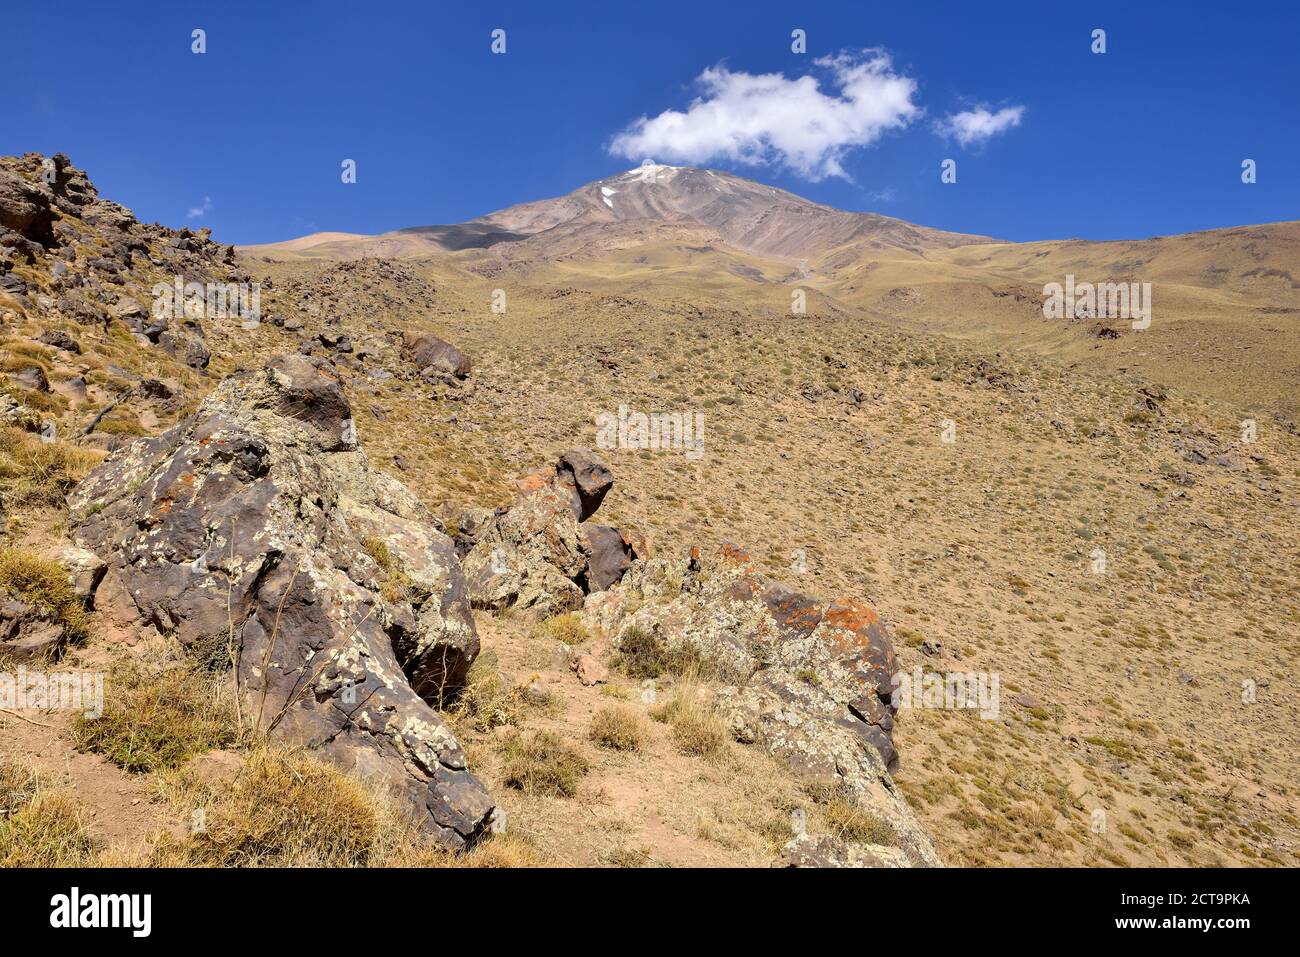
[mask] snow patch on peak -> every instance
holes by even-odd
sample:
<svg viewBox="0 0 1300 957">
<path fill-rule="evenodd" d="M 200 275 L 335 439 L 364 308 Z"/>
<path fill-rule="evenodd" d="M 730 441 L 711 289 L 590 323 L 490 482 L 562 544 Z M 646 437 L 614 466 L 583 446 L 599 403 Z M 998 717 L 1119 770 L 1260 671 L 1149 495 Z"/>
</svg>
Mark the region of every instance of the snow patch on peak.
<svg viewBox="0 0 1300 957">
<path fill-rule="evenodd" d="M 625 178 L 630 176 L 643 177 L 651 176 L 656 177 L 662 175 L 673 174 L 689 167 L 680 167 L 648 161 L 625 172 L 621 176 Z"/>
</svg>

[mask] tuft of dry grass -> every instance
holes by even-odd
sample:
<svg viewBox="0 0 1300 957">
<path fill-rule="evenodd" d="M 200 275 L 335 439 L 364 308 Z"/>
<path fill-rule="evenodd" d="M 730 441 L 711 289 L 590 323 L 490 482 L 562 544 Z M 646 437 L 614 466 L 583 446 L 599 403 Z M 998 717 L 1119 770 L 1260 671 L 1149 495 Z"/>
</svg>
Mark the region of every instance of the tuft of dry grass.
<svg viewBox="0 0 1300 957">
<path fill-rule="evenodd" d="M 848 798 L 835 798 L 823 806 L 822 812 L 828 826 L 837 837 L 847 842 L 887 846 L 897 846 L 897 834 L 894 828 L 888 821 L 867 811 Z"/>
<path fill-rule="evenodd" d="M 454 700 L 443 712 L 458 737 L 466 730 L 484 732 L 500 726 L 516 723 L 525 707 L 519 688 L 511 685 L 499 670 L 497 653 L 490 649 L 478 655 L 468 671 L 465 684 Z"/>
<path fill-rule="evenodd" d="M 3 342 L 3 348 L 8 355 L 0 356 L 0 371 L 14 372 L 35 364 L 48 374 L 53 368 L 51 361 L 52 351 L 49 347 L 37 343 L 19 340 Z"/>
<path fill-rule="evenodd" d="M 398 603 L 411 597 L 415 586 L 399 559 L 393 555 L 386 542 L 374 535 L 363 540 L 362 546 L 384 573 L 384 579 L 380 584 L 380 591 L 383 598 L 390 603 Z"/>
<path fill-rule="evenodd" d="M 23 601 L 43 609 L 62 625 L 68 640 L 77 641 L 85 638 L 89 630 L 89 616 L 82 602 L 73 591 L 68 573 L 59 563 L 18 548 L 0 548 L 0 589 L 6 590 Z"/>
<path fill-rule="evenodd" d="M 520 790 L 528 794 L 559 797 L 574 797 L 577 793 L 578 783 L 590 768 L 587 760 L 551 732 L 536 731 L 512 734 L 501 743 L 500 749 L 504 759 L 503 778 L 507 786 Z"/>
<path fill-rule="evenodd" d="M 8 505 L 62 507 L 66 496 L 77 483 L 102 461 L 105 453 L 60 442 L 44 443 L 39 437 L 15 428 L 2 428 L 0 432 L 0 494 Z"/>
<path fill-rule="evenodd" d="M 651 711 L 654 720 L 670 724 L 675 745 L 682 754 L 716 758 L 723 753 L 728 736 L 727 726 L 715 709 L 703 687 L 692 681 L 682 681 L 668 700 Z"/>
<path fill-rule="evenodd" d="M 18 811 L 34 798 L 40 789 L 41 782 L 38 773 L 28 764 L 8 758 L 0 757 L 0 821 L 6 820 Z"/>
<path fill-rule="evenodd" d="M 105 711 L 98 719 L 78 715 L 72 727 L 74 743 L 81 750 L 99 753 L 127 771 L 150 772 L 176 767 L 198 753 L 227 746 L 239 739 L 239 730 L 225 677 L 205 672 L 188 663 L 153 674 L 138 664 L 121 663 L 112 669 L 105 680 Z"/>
<path fill-rule="evenodd" d="M 55 792 L 42 792 L 0 825 L 0 867 L 18 867 L 37 868 L 85 866 L 98 848 L 98 843 L 89 835 L 82 806 L 69 796 Z"/>
<path fill-rule="evenodd" d="M 250 752 L 233 780 L 212 783 L 186 766 L 161 774 L 158 787 L 169 804 L 188 815 L 202 808 L 202 826 L 183 838 L 162 833 L 148 853 L 131 855 L 113 863 L 123 866 L 176 867 L 392 867 L 475 868 L 539 867 L 549 863 L 525 837 L 515 834 L 485 835 L 469 851 L 453 851 L 422 831 L 403 806 L 380 787 L 367 784 L 305 750 L 264 745 Z"/>
<path fill-rule="evenodd" d="M 587 641 L 590 636 L 582 620 L 581 612 L 570 612 L 554 616 L 541 623 L 540 629 L 545 635 L 571 646 L 581 644 Z"/>
<path fill-rule="evenodd" d="M 177 866 L 237 867 L 242 866 L 357 866 L 370 863 L 380 840 L 383 805 L 361 782 L 301 751 L 262 747 L 251 752 L 235 780 L 215 790 L 189 780 L 183 771 L 171 780 L 169 799 L 177 805 L 203 808 L 203 827 L 182 840 L 162 836 L 154 852 L 154 865 L 164 862 Z"/>
<path fill-rule="evenodd" d="M 39 775 L 29 765 L 0 757 L 0 867 L 48 868 L 53 867 L 86 866 L 98 851 L 98 844 L 88 832 L 84 812 L 80 804 L 66 794 L 46 789 Z"/>
<path fill-rule="evenodd" d="M 714 669 L 695 646 L 688 644 L 670 647 L 662 639 L 635 625 L 623 633 L 619 641 L 619 650 L 613 661 L 614 666 L 633 679 L 657 678 L 664 675 L 705 677 L 713 673 Z"/>
<path fill-rule="evenodd" d="M 629 708 L 618 706 L 606 706 L 595 712 L 592 716 L 589 733 L 590 739 L 602 748 L 621 751 L 639 751 L 644 742 L 645 734 L 642 720 L 639 714 Z"/>
</svg>

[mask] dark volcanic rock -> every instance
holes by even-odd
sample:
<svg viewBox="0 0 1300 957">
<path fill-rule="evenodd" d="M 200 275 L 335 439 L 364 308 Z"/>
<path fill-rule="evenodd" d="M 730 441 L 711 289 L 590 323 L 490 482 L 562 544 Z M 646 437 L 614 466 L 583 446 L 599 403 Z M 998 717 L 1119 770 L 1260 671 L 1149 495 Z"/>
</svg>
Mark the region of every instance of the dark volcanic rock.
<svg viewBox="0 0 1300 957">
<path fill-rule="evenodd" d="M 50 388 L 48 379 L 44 371 L 41 367 L 33 365 L 22 368 L 13 374 L 13 378 L 20 387 L 27 389 L 40 392 L 48 392 Z"/>
<path fill-rule="evenodd" d="M 614 482 L 608 466 L 588 450 L 566 452 L 554 466 L 536 471 L 518 482 L 520 494 L 512 506 L 468 525 L 462 519 L 460 532 L 474 543 L 464 553 L 465 570 L 474 606 L 496 610 L 515 608 L 537 619 L 580 608 L 587 593 L 616 583 L 638 552 L 633 536 L 616 528 L 583 524 L 583 520 L 593 514 Z"/>
<path fill-rule="evenodd" d="M 11 661 L 31 661 L 51 659 L 65 646 L 67 639 L 64 627 L 46 610 L 34 604 L 24 601 L 0 588 L 0 655 Z"/>
<path fill-rule="evenodd" d="M 51 209 L 54 199 L 52 191 L 46 186 L 26 181 L 14 173 L 0 169 L 0 225 L 28 239 L 47 244 L 52 243 L 55 212 Z"/>
<path fill-rule="evenodd" d="M 327 364 L 292 354 L 275 359 L 263 370 L 230 378 L 208 397 L 195 415 L 157 437 L 137 440 L 110 457 L 69 496 L 77 543 L 98 553 L 109 565 L 98 591 L 124 598 L 140 627 L 170 633 L 199 658 L 218 661 L 232 638 L 238 649 L 238 684 L 244 716 L 281 739 L 316 749 L 344 767 L 385 783 L 424 812 L 424 825 L 450 846 L 462 846 L 482 834 L 493 812 L 493 800 L 468 770 L 461 746 L 428 702 L 460 686 L 479 648 L 462 574 L 450 540 L 437 531 L 431 515 L 403 485 L 371 467 L 357 442 L 349 401 Z"/>
<path fill-rule="evenodd" d="M 471 372 L 471 361 L 461 350 L 437 337 L 426 333 L 406 333 L 403 339 L 402 355 L 421 371 L 431 368 L 436 372 L 448 374 L 463 379 Z"/>
<path fill-rule="evenodd" d="M 600 591 L 608 588 L 620 580 L 638 555 L 633 538 L 630 534 L 614 526 L 591 524 L 584 526 L 587 541 L 588 567 L 586 579 L 590 591 Z"/>
<path fill-rule="evenodd" d="M 614 481 L 613 474 L 604 462 L 588 450 L 580 449 L 563 453 L 557 465 L 557 483 L 572 490 L 572 506 L 578 522 L 586 521 L 599 507 Z"/>
<path fill-rule="evenodd" d="M 64 330 L 54 329 L 46 329 L 39 335 L 38 340 L 43 343 L 68 352 L 81 353 L 81 347 L 77 340 Z"/>
</svg>

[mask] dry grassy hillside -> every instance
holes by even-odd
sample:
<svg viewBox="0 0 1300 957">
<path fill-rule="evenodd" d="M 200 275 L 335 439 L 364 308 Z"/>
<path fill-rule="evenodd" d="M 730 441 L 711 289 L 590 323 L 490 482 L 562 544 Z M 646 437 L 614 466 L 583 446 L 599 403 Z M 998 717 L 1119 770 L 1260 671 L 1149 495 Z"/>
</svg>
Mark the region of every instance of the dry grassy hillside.
<svg viewBox="0 0 1300 957">
<path fill-rule="evenodd" d="M 997 672 L 1003 683 L 1003 717 L 996 722 L 944 711 L 903 712 L 901 784 L 952 863 L 1249 863 L 1294 860 L 1296 765 L 1289 742 L 1297 711 L 1289 677 L 1300 649 L 1300 606 L 1294 572 L 1300 549 L 1295 513 L 1300 440 L 1289 420 L 1146 379 L 907 331 L 894 323 L 816 306 L 797 318 L 726 293 L 659 296 L 673 281 L 650 268 L 620 279 L 625 295 L 596 290 L 616 281 L 612 266 L 588 288 L 482 279 L 432 263 L 416 269 L 435 290 L 426 301 L 378 314 L 347 285 L 339 285 L 331 313 L 359 344 L 408 327 L 432 330 L 469 350 L 476 362 L 469 389 L 456 393 L 358 374 L 359 404 L 376 411 L 357 423 L 369 450 L 435 507 L 505 504 L 509 479 L 575 444 L 593 443 L 595 414 L 619 408 L 705 413 L 707 453 L 696 463 L 673 451 L 607 453 L 619 481 L 605 506 L 611 520 L 636 526 L 661 545 L 742 541 L 775 573 L 812 592 L 867 596 L 893 626 L 905 668 Z M 335 266 L 254 263 L 284 295 Z M 268 327 L 240 349 L 271 352 L 283 334 Z M 510 293 L 504 316 L 487 308 L 498 282 Z M 1099 807 L 1109 814 L 1106 835 L 1090 833 L 1091 813 Z M 1259 442 L 1241 443 L 1241 420 L 1256 416 Z M 1257 703 L 1242 704 L 1243 680 L 1259 686 Z M 1093 575 L 1091 555 L 1105 549 L 1106 573 Z M 791 564 L 796 548 L 807 556 L 802 577 Z M 956 442 L 941 440 L 946 419 L 955 424 Z"/>
<path fill-rule="evenodd" d="M 1182 385 L 1266 415 L 1276 409 L 1295 416 L 1300 388 L 1300 223 L 1285 222 L 1134 241 L 1005 243 L 925 229 L 882 217 L 857 217 L 809 204 L 796 206 L 802 252 L 770 238 L 756 249 L 735 222 L 749 223 L 758 214 L 717 216 L 721 229 L 691 218 L 616 218 L 610 210 L 591 210 L 584 190 L 536 205 L 554 219 L 556 208 L 587 210 L 530 235 L 492 234 L 492 218 L 435 230 L 474 231 L 468 246 L 451 245 L 445 234 L 413 229 L 375 237 L 338 240 L 327 234 L 245 250 L 256 259 L 297 260 L 353 259 L 366 256 L 423 258 L 452 277 L 468 272 L 502 283 L 516 281 L 662 299 L 738 303 L 765 314 L 790 314 L 792 292 L 803 289 L 813 311 L 870 316 L 918 331 L 969 340 L 977 347 L 1033 353 L 1112 372 L 1134 370 L 1156 382 Z M 1057 320 L 1043 318 L 1043 286 L 1072 276 L 1079 282 L 1151 283 L 1151 327 L 1137 332 L 1127 319 Z M 508 210 L 496 215 L 513 228 L 525 221 Z"/>
<path fill-rule="evenodd" d="M 1296 414 L 1300 383 L 1300 223 L 1277 223 L 1137 241 L 1094 243 L 1075 241 L 985 245 L 928 252 L 924 264 L 903 263 L 865 275 L 861 271 L 837 277 L 827 288 L 839 297 L 922 328 L 1011 349 L 1028 346 L 1038 352 L 1105 370 L 1135 369 L 1158 381 L 1177 384 L 1266 413 L 1277 408 Z M 1095 323 L 1046 320 L 1042 317 L 1043 286 L 1050 282 L 1063 283 L 1068 274 L 1080 282 L 1151 282 L 1152 316 L 1151 327 L 1138 333 L 1124 320 Z"/>
</svg>

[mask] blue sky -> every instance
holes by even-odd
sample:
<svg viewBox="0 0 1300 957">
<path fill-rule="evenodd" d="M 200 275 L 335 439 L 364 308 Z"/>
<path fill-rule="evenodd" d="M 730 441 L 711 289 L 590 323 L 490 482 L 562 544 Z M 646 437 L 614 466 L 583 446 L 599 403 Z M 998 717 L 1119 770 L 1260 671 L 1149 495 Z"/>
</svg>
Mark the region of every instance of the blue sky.
<svg viewBox="0 0 1300 957">
<path fill-rule="evenodd" d="M 7 90 L 0 153 L 66 151 L 102 190 L 147 221 L 210 226 L 222 242 L 265 243 L 323 229 L 373 233 L 405 226 L 461 221 L 515 203 L 557 195 L 638 163 L 609 152 L 630 123 L 705 101 L 682 125 L 665 118 L 629 146 L 703 151 L 696 165 L 727 169 L 844 209 L 878 211 L 929 226 L 1022 240 L 1071 237 L 1130 238 L 1300 217 L 1300 5 L 1292 3 L 938 3 L 690 2 L 602 3 L 258 2 L 112 4 L 66 0 L 7 8 Z M 876 72 L 855 102 L 844 87 L 845 71 L 874 61 Z M 965 113 L 965 129 L 1008 127 L 962 145 L 949 118 Z M 729 157 L 709 150 L 739 130 L 751 139 Z M 1092 29 L 1106 29 L 1107 53 L 1090 52 Z M 340 182 L 340 163 L 357 160 L 357 183 Z M 791 30 L 806 30 L 807 54 L 791 52 Z M 956 159 L 957 183 L 940 183 L 940 164 Z M 494 28 L 506 29 L 506 55 L 489 50 Z M 1258 183 L 1242 185 L 1241 162 L 1257 162 Z M 207 53 L 190 52 L 194 28 L 206 30 Z M 871 102 L 906 90 L 901 107 Z"/>
</svg>

